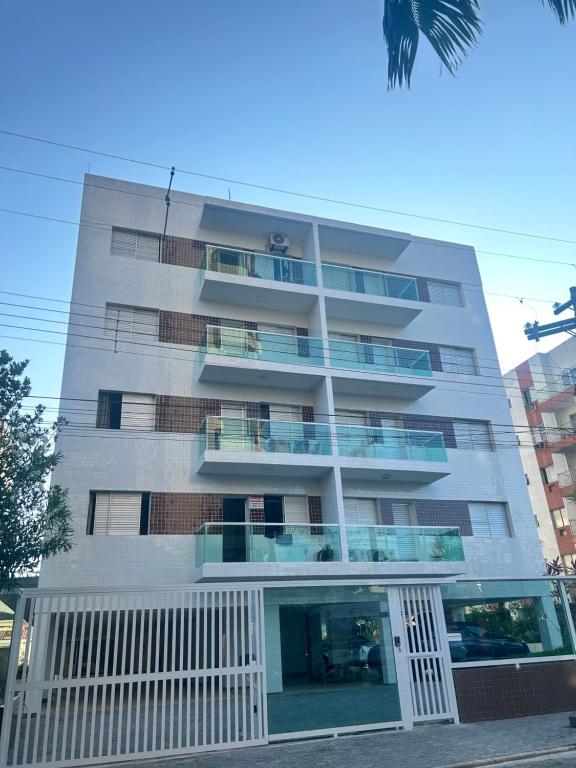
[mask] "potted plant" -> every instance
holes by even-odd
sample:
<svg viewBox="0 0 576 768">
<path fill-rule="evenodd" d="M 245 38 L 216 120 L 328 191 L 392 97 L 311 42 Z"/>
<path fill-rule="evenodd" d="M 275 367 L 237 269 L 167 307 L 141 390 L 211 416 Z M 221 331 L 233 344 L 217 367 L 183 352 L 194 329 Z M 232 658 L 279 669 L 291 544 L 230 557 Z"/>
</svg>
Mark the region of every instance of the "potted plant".
<svg viewBox="0 0 576 768">
<path fill-rule="evenodd" d="M 335 555 L 334 551 L 330 545 L 326 544 L 317 552 L 316 557 L 317 561 L 326 562 L 335 560 Z"/>
</svg>

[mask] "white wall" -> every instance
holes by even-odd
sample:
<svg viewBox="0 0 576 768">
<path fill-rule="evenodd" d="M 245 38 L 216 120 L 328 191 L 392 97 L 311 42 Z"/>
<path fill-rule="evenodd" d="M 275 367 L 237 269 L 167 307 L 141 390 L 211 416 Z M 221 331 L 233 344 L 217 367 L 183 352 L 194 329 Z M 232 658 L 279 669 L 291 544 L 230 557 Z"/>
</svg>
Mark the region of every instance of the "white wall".
<svg viewBox="0 0 576 768">
<path fill-rule="evenodd" d="M 266 217 L 272 216 L 268 231 L 294 231 L 292 252 L 317 262 L 333 261 L 460 282 L 464 285 L 465 308 L 424 304 L 422 313 L 405 328 L 385 328 L 363 313 L 353 322 L 326 317 L 323 288 L 318 288 L 316 302 L 309 316 L 257 306 L 249 308 L 199 300 L 200 270 L 110 256 L 111 226 L 161 233 L 164 222 L 163 190 L 88 175 L 87 180 L 115 190 L 85 188 L 81 220 L 102 222 L 102 228 L 80 228 L 72 306 L 92 306 L 94 330 L 78 326 L 88 321 L 80 317 L 70 327 L 71 334 L 67 347 L 62 391 L 63 397 L 86 398 L 93 406 L 99 389 L 204 397 L 312 404 L 320 415 L 335 407 L 364 408 L 487 420 L 510 429 L 512 423 L 499 370 L 474 251 L 469 247 L 414 238 L 395 262 L 373 256 L 320 251 L 315 219 L 217 200 L 220 205 L 252 214 L 260 232 L 251 236 L 246 220 L 238 232 L 201 230 L 200 219 L 205 198 L 173 192 L 168 234 L 264 250 Z M 363 333 L 475 348 L 481 376 L 434 375 L 435 388 L 415 403 L 388 399 L 333 395 L 329 374 L 314 392 L 199 383 L 196 350 L 157 343 L 140 349 L 125 344 L 115 354 L 112 342 L 102 340 L 99 319 L 107 302 L 183 312 L 306 326 L 324 337 L 328 329 Z M 77 540 L 71 554 L 46 562 L 40 578 L 45 587 L 70 583 L 127 582 L 185 581 L 191 577 L 194 557 L 193 536 L 91 538 L 85 534 L 89 489 L 195 492 L 253 492 L 323 494 L 326 513 L 343 523 L 342 486 L 337 468 L 329 481 L 220 478 L 193 474 L 195 443 L 186 436 L 171 434 L 153 440 L 84 430 L 60 439 L 64 460 L 55 473 L 55 481 L 69 488 Z M 537 534 L 518 451 L 512 447 L 493 452 L 449 451 L 449 476 L 423 488 L 395 488 L 383 482 L 344 483 L 344 492 L 375 496 L 500 501 L 509 505 L 515 536 L 510 540 L 465 541 L 468 564 L 473 577 L 542 575 Z M 349 225 L 361 234 L 365 228 Z"/>
</svg>

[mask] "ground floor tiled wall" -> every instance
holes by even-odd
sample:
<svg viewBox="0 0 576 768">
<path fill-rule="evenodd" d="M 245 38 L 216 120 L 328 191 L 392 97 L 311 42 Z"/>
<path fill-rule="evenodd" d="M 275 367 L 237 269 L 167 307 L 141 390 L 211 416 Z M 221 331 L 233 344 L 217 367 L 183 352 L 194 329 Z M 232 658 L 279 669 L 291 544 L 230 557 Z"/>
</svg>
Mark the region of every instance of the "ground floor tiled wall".
<svg viewBox="0 0 576 768">
<path fill-rule="evenodd" d="M 474 722 L 569 711 L 576 709 L 576 661 L 567 661 L 521 664 L 517 669 L 515 665 L 474 667 L 454 670 L 454 679 L 461 722 Z"/>
<path fill-rule="evenodd" d="M 149 525 L 149 533 L 157 535 L 193 535 L 201 525 L 207 522 L 222 522 L 223 495 L 211 493 L 204 494 L 188 493 L 166 493 L 152 492 L 150 500 Z M 313 524 L 322 524 L 322 517 L 321 498 L 316 496 L 308 496 L 309 521 Z M 249 509 L 250 522 L 260 522 L 264 521 L 263 510 L 255 509 Z"/>
</svg>

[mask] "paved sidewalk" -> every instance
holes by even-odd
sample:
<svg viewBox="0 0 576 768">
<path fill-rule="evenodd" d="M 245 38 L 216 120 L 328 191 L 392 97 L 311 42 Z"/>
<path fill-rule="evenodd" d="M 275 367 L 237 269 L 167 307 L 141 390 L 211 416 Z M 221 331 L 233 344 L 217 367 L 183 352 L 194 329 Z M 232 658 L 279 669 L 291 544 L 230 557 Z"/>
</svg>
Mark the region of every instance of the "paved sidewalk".
<svg viewBox="0 0 576 768">
<path fill-rule="evenodd" d="M 576 750 L 576 729 L 569 727 L 567 713 L 462 725 L 429 725 L 417 727 L 413 731 L 370 734 L 295 742 L 193 755 L 185 758 L 149 760 L 144 763 L 145 768 L 269 768 L 365 768 L 367 764 L 382 768 L 434 768 L 466 762 L 560 747 L 573 746 Z M 576 752 L 571 755 L 572 765 L 576 766 Z M 559 764 L 568 766 L 571 762 L 565 760 Z"/>
</svg>

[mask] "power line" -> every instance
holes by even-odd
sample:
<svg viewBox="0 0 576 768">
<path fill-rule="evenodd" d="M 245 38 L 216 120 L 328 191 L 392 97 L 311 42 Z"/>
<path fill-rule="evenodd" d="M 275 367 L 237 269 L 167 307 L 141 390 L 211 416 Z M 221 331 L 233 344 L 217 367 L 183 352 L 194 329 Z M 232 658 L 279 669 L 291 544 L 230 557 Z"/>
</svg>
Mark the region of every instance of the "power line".
<svg viewBox="0 0 576 768">
<path fill-rule="evenodd" d="M 106 305 L 98 304 L 92 304 L 59 299 L 45 296 L 31 295 L 0 290 L 0 294 L 36 299 L 36 300 L 76 306 L 99 310 L 98 314 L 78 312 L 72 309 L 66 310 L 60 310 L 49 307 L 44 307 L 36 305 L 25 305 L 16 303 L 0 301 L 0 305 L 10 306 L 33 309 L 37 311 L 65 314 L 69 316 L 92 318 L 103 320 L 105 316 Z M 485 357 L 476 355 L 477 359 L 496 363 L 500 366 L 503 362 L 496 357 Z M 566 368 L 551 364 L 547 367 L 551 369 L 555 368 L 562 371 L 568 370 Z M 43 322 L 58 322 L 42 318 L 37 318 Z M 102 326 L 97 326 L 100 330 Z M 307 337 L 312 339 L 315 337 Z M 415 339 L 414 343 L 418 343 Z"/>
<path fill-rule="evenodd" d="M 343 200 L 265 185 L 178 168 L 178 173 L 241 186 L 327 203 L 340 205 L 365 210 L 413 218 L 481 230 L 566 244 L 576 245 L 576 240 L 561 238 L 545 235 L 482 225 L 461 221 L 429 216 L 410 212 L 384 208 L 367 204 Z M 78 146 L 0 129 L 0 134 L 26 140 L 99 156 L 163 170 L 170 170 L 173 166 L 152 162 Z"/>
</svg>

